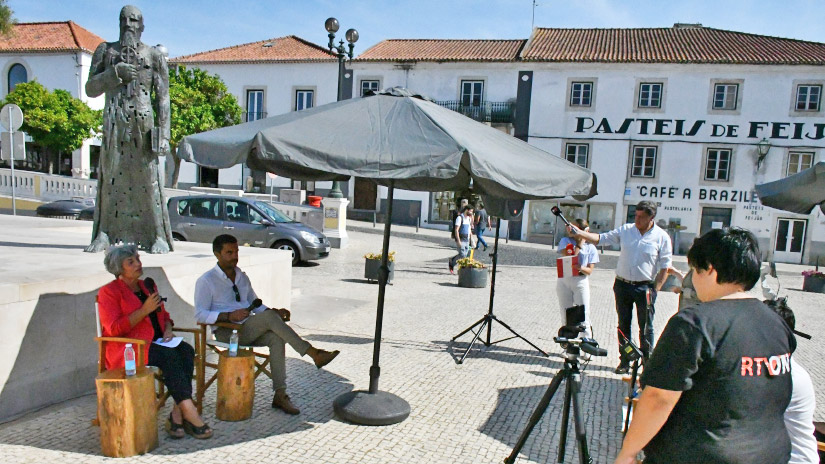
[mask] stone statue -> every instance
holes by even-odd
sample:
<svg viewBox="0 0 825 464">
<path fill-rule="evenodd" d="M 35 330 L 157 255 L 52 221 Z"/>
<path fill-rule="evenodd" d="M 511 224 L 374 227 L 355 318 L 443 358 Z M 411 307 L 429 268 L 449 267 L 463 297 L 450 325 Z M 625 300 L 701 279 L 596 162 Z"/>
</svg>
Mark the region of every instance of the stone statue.
<svg viewBox="0 0 825 464">
<path fill-rule="evenodd" d="M 120 41 L 100 44 L 93 56 L 86 91 L 89 98 L 105 94 L 105 106 L 103 116 L 103 136 L 98 174 L 98 189 L 92 241 L 85 251 L 99 252 L 116 243 L 135 243 L 141 249 L 154 253 L 167 253 L 173 250 L 173 245 L 166 201 L 159 175 L 158 156 L 169 153 L 170 125 L 170 109 L 168 69 L 164 48 L 148 46 L 139 40 L 144 29 L 142 13 L 137 7 L 129 5 L 123 7 L 120 13 Z"/>
</svg>

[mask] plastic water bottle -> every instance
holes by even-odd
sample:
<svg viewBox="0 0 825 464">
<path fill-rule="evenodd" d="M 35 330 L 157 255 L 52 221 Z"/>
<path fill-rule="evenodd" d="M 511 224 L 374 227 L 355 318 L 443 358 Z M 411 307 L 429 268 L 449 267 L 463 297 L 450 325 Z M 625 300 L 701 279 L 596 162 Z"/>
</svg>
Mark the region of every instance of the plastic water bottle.
<svg viewBox="0 0 825 464">
<path fill-rule="evenodd" d="M 134 349 L 131 343 L 126 344 L 124 352 L 125 368 L 125 372 L 126 376 L 132 376 L 136 375 L 136 357 Z"/>
<path fill-rule="evenodd" d="M 231 335 L 229 343 L 229 357 L 236 357 L 238 350 L 238 338 L 239 338 L 237 330 L 233 329 L 232 335 Z"/>
</svg>

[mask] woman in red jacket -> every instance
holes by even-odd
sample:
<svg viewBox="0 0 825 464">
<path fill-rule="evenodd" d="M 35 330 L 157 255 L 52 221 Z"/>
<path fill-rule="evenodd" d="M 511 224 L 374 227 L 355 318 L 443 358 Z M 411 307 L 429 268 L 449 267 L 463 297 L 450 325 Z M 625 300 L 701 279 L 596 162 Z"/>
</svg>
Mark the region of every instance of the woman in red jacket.
<svg viewBox="0 0 825 464">
<path fill-rule="evenodd" d="M 115 280 L 102 287 L 98 294 L 100 320 L 103 336 L 136 338 L 147 341 L 142 358 L 145 364 L 159 367 L 163 373 L 164 382 L 175 402 L 166 425 L 167 431 L 172 438 L 182 438 L 186 432 L 197 438 L 205 439 L 212 436 L 212 430 L 200 417 L 192 400 L 192 375 L 194 367 L 194 351 L 190 344 L 181 342 L 173 348 L 152 344 L 154 340 L 162 339 L 167 342 L 173 338 L 173 322 L 164 307 L 157 291 L 150 291 L 139 277 L 144 273 L 136 245 L 124 245 L 109 248 L 104 259 L 105 269 L 116 276 Z M 107 343 L 105 357 L 107 370 L 124 367 L 124 343 Z"/>
</svg>

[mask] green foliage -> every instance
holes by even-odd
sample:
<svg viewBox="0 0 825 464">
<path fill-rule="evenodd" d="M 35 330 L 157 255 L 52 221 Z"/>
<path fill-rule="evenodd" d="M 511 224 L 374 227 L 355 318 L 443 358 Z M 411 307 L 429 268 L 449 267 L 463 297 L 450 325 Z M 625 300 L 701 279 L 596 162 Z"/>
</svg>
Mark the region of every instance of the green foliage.
<svg viewBox="0 0 825 464">
<path fill-rule="evenodd" d="M 95 131 L 99 130 L 102 122 L 102 111 L 89 108 L 83 101 L 73 97 L 68 91 L 60 89 L 50 91 L 35 80 L 30 82 L 18 84 L 13 92 L 8 95 L 3 103 L 13 103 L 19 105 L 25 118 L 21 130 L 27 133 L 39 144 L 50 150 L 58 152 L 71 152 L 81 147 L 85 140 L 95 135 Z"/>
<path fill-rule="evenodd" d="M 187 69 L 183 66 L 171 68 L 169 72 L 171 115 L 171 137 L 170 144 L 173 148 L 177 146 L 182 138 L 188 135 L 223 127 L 234 125 L 240 123 L 242 110 L 234 96 L 230 94 L 224 82 L 216 75 L 211 75 L 198 68 Z"/>
<path fill-rule="evenodd" d="M 13 16 L 13 12 L 7 4 L 7 0 L 0 0 L 0 35 L 9 36 L 13 31 L 13 26 L 17 21 Z"/>
</svg>

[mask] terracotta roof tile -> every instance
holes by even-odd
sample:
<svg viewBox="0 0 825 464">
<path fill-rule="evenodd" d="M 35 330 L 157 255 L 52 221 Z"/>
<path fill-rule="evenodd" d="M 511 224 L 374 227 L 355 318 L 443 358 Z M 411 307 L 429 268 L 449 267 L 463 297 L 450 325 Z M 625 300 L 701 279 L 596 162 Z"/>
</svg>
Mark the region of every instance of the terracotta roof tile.
<svg viewBox="0 0 825 464">
<path fill-rule="evenodd" d="M 516 40 L 465 40 L 433 39 L 391 39 L 382 41 L 368 49 L 358 56 L 356 61 L 434 61 L 438 62 L 447 61 L 513 61 L 517 59 L 519 52 L 526 41 L 522 39 Z"/>
<path fill-rule="evenodd" d="M 276 38 L 193 54 L 181 56 L 170 60 L 170 62 L 183 64 L 192 63 L 228 63 L 251 62 L 295 62 L 318 61 L 332 61 L 338 59 L 330 52 L 324 48 L 293 35 Z"/>
<path fill-rule="evenodd" d="M 704 27 L 698 24 L 677 24 L 670 28 L 616 29 L 581 29 L 537 28 L 520 56 L 525 61 L 578 62 L 674 63 L 768 64 L 825 65 L 825 44 L 821 43 L 743 33 Z"/>
<path fill-rule="evenodd" d="M 12 34 L 8 37 L 0 36 L 0 53 L 42 52 L 71 51 L 83 50 L 91 53 L 105 40 L 71 21 L 61 22 L 23 23 L 15 23 Z"/>
</svg>

